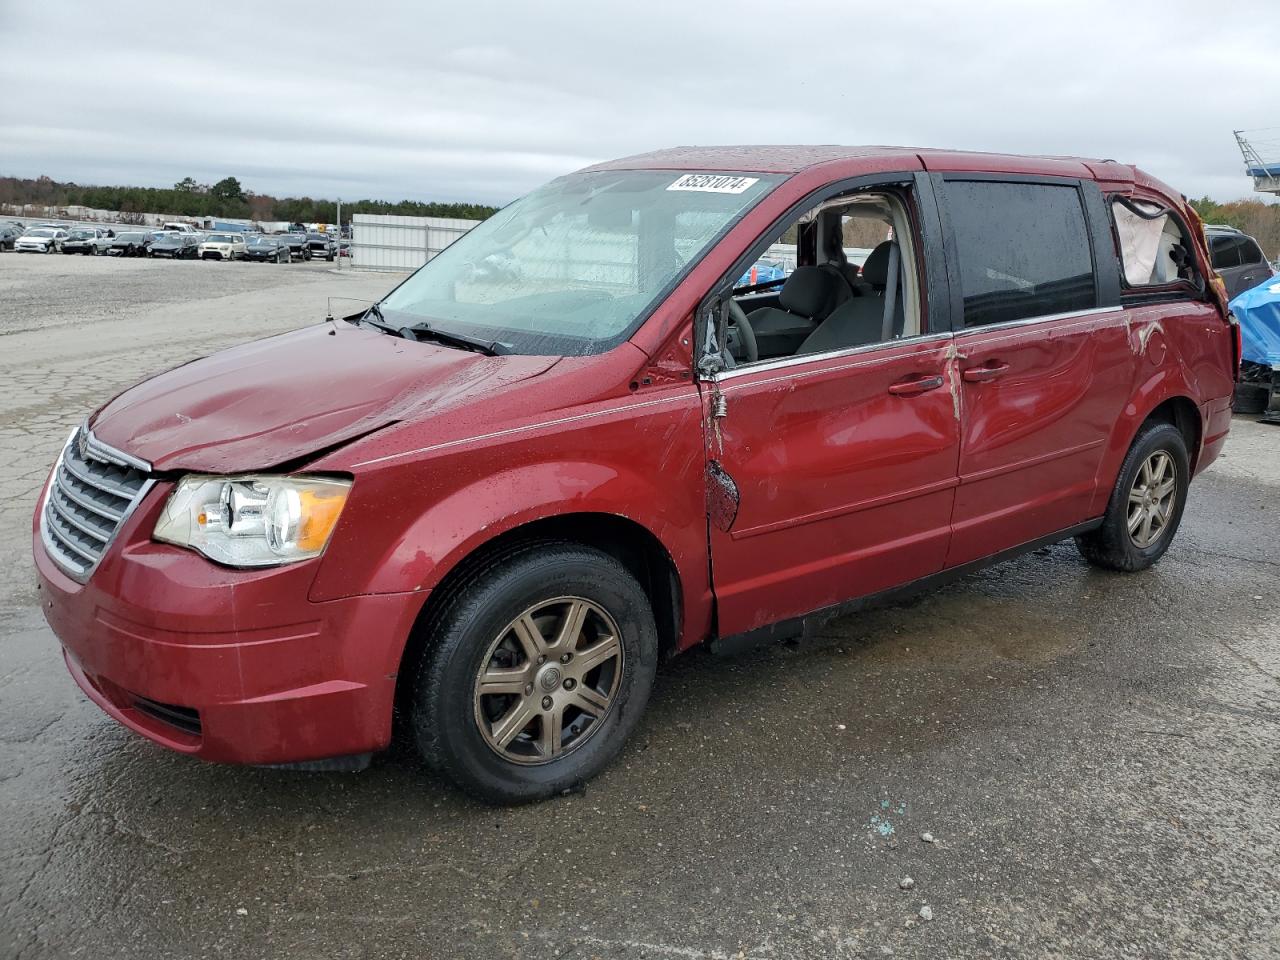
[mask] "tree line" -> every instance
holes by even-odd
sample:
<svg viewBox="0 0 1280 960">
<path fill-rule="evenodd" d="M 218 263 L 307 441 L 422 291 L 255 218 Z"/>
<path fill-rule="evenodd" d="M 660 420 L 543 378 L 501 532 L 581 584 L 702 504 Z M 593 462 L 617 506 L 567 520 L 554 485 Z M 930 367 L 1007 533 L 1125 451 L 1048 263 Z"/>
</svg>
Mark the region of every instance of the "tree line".
<svg viewBox="0 0 1280 960">
<path fill-rule="evenodd" d="M 336 201 L 321 198 L 301 197 L 278 198 L 245 190 L 237 178 L 227 177 L 213 184 L 201 184 L 190 176 L 168 188 L 81 185 L 71 182 L 60 182 L 43 175 L 35 180 L 0 176 L 0 204 L 32 204 L 55 207 L 81 206 L 130 214 L 153 213 L 195 218 L 208 217 L 270 221 L 335 223 L 337 216 Z M 363 199 L 341 203 L 344 222 L 354 213 L 411 216 L 429 216 L 484 220 L 496 211 L 497 207 L 472 203 L 424 202 L 404 200 L 397 202 Z"/>
</svg>

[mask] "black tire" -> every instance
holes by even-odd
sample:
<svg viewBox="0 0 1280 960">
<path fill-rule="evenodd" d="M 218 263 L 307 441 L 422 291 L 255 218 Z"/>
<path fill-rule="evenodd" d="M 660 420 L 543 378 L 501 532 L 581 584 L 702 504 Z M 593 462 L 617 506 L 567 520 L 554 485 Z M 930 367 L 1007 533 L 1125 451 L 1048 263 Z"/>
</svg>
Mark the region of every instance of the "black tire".
<svg viewBox="0 0 1280 960">
<path fill-rule="evenodd" d="M 1242 414 L 1261 414 L 1268 406 L 1270 390 L 1266 385 L 1247 383 L 1238 383 L 1235 389 L 1233 401 L 1233 411 Z"/>
<path fill-rule="evenodd" d="M 525 545 L 493 556 L 457 585 L 425 627 L 430 641 L 418 663 L 408 706 L 414 738 L 424 761 L 474 797 L 494 804 L 514 804 L 542 800 L 573 789 L 603 770 L 615 757 L 638 722 L 652 690 L 659 646 L 653 614 L 644 590 L 620 562 L 601 551 L 567 542 L 549 541 Z M 609 709 L 579 745 L 548 761 L 527 765 L 505 758 L 488 744 L 478 725 L 473 687 L 495 638 L 523 612 L 541 602 L 563 597 L 581 597 L 610 614 L 617 626 L 622 649 L 621 672 Z"/>
<path fill-rule="evenodd" d="M 1075 539 L 1078 550 L 1090 564 L 1113 571 L 1132 572 L 1149 568 L 1163 556 L 1176 534 L 1185 506 L 1190 478 L 1189 459 L 1185 441 L 1180 430 L 1168 422 L 1148 421 L 1139 430 L 1122 465 L 1101 526 Z M 1130 493 L 1143 464 L 1160 450 L 1172 459 L 1176 484 L 1169 516 L 1157 539 L 1146 546 L 1139 546 L 1129 532 Z"/>
</svg>

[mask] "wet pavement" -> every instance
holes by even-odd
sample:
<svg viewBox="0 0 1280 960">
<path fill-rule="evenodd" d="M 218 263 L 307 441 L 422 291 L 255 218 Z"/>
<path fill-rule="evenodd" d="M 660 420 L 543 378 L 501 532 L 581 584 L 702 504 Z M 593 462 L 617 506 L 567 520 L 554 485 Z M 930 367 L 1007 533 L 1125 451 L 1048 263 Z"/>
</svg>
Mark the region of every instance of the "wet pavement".
<svg viewBox="0 0 1280 960">
<path fill-rule="evenodd" d="M 815 639 L 723 660 L 696 651 L 662 668 L 648 715 L 618 763 L 579 794 L 518 810 L 480 807 L 433 778 L 408 754 L 384 755 L 364 774 L 307 774 L 205 765 L 161 750 L 119 728 L 76 691 L 33 599 L 28 524 L 37 490 L 65 433 L 94 404 L 144 374 L 233 341 L 314 319 L 328 295 L 373 296 L 388 279 L 316 276 L 197 301 L 170 295 L 85 324 L 0 337 L 0 791 L 0 957 L 569 957 L 573 958 L 1114 957 L 1280 957 L 1280 519 L 1280 430 L 1237 418 L 1226 456 L 1196 482 L 1178 540 L 1156 569 L 1127 577 L 1089 569 L 1068 543 L 1045 549 L 899 606 L 830 623 Z M 12 263 L 0 257 L 0 299 Z"/>
</svg>

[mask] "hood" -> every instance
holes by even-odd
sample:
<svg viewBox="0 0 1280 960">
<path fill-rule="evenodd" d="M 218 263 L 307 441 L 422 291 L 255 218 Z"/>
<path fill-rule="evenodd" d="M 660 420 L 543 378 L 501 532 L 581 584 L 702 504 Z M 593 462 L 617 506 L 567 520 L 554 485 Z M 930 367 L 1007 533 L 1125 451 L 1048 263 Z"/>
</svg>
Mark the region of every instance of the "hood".
<svg viewBox="0 0 1280 960">
<path fill-rule="evenodd" d="M 104 406 L 90 421 L 95 434 L 101 441 L 152 463 L 157 470 L 177 469 L 215 473 L 262 470 L 302 458 L 406 418 L 454 409 L 551 368 L 558 357 L 488 356 L 429 343 L 417 343 L 339 321 L 241 345 L 168 371 L 127 390 Z"/>
</svg>

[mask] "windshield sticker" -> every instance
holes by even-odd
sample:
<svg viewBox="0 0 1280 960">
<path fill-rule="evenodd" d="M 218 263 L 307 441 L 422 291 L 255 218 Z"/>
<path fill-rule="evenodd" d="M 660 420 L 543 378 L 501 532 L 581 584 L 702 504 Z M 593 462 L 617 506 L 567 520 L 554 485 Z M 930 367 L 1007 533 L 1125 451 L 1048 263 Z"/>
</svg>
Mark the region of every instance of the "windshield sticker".
<svg viewBox="0 0 1280 960">
<path fill-rule="evenodd" d="M 760 178 L 713 174 L 685 174 L 665 189 L 669 191 L 692 191 L 731 194 L 741 194 L 758 182 Z"/>
</svg>

